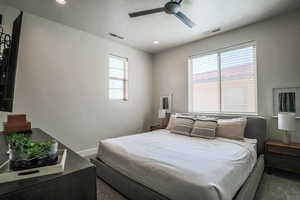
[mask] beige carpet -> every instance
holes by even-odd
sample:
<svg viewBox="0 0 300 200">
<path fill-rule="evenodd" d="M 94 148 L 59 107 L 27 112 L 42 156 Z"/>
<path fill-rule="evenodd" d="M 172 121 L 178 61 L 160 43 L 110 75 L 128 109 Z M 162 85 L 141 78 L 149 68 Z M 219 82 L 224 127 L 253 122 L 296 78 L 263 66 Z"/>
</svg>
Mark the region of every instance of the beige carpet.
<svg viewBox="0 0 300 200">
<path fill-rule="evenodd" d="M 97 177 L 97 200 L 125 200 L 127 199 L 121 196 L 123 195 L 121 195 L 105 183 L 99 179 Z"/>
<path fill-rule="evenodd" d="M 300 179 L 294 177 L 290 175 L 274 174 L 269 174 L 265 173 L 262 180 L 257 193 L 255 200 L 300 200 Z M 105 183 L 99 179 L 97 181 L 97 193 L 98 197 L 97 200 L 127 200 Z"/>
</svg>

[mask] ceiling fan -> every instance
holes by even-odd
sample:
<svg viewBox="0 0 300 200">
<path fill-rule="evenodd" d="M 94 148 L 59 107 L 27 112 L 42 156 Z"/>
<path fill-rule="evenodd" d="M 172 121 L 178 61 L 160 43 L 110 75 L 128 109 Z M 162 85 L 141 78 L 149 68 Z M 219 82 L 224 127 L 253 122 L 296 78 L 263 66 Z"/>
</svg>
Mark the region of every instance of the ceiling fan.
<svg viewBox="0 0 300 200">
<path fill-rule="evenodd" d="M 130 18 L 137 17 L 152 14 L 161 12 L 165 12 L 168 14 L 174 15 L 185 24 L 189 27 L 191 28 L 195 26 L 196 24 L 189 19 L 186 15 L 181 12 L 180 12 L 182 0 L 172 0 L 170 1 L 164 5 L 164 7 L 147 10 L 137 12 L 129 13 Z"/>
</svg>

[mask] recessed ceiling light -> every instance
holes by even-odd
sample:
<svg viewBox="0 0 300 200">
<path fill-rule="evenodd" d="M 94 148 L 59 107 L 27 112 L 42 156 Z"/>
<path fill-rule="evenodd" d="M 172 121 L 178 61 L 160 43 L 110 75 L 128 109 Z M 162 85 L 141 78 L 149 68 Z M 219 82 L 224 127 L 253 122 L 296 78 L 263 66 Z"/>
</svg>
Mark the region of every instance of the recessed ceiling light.
<svg viewBox="0 0 300 200">
<path fill-rule="evenodd" d="M 154 44 L 159 44 L 159 41 L 153 41 Z"/>
<path fill-rule="evenodd" d="M 64 5 L 68 2 L 65 0 L 56 0 L 56 2 L 60 4 Z"/>
</svg>

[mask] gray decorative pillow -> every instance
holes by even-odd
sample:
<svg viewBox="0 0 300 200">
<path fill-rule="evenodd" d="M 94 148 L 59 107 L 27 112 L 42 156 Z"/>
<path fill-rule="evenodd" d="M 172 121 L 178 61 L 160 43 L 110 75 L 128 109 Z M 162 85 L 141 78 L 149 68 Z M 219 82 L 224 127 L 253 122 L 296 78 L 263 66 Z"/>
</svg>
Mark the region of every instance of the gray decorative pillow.
<svg viewBox="0 0 300 200">
<path fill-rule="evenodd" d="M 194 123 L 194 119 L 181 117 L 176 117 L 173 129 L 170 131 L 173 133 L 185 135 L 187 135 L 189 136 L 193 128 Z"/>
<path fill-rule="evenodd" d="M 211 120 L 196 120 L 194 124 L 193 131 L 192 129 L 191 136 L 204 138 L 209 139 L 214 139 L 216 135 L 217 121 Z"/>
</svg>

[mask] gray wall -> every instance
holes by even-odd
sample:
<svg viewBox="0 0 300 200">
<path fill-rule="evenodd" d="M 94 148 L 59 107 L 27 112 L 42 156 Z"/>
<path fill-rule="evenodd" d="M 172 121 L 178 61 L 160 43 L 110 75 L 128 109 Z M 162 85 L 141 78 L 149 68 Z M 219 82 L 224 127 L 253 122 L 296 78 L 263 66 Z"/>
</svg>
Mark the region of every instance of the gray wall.
<svg viewBox="0 0 300 200">
<path fill-rule="evenodd" d="M 173 94 L 173 112 L 187 112 L 187 61 L 189 56 L 206 51 L 217 49 L 253 40 L 257 40 L 258 84 L 258 106 L 259 114 L 265 116 L 268 120 L 270 134 L 276 132 L 276 120 L 272 119 L 272 88 L 300 86 L 300 60 L 299 56 L 300 48 L 300 12 L 290 14 L 276 18 L 179 47 L 152 56 L 132 48 L 76 30 L 66 26 L 38 17 L 25 13 L 20 49 L 15 96 L 14 112 L 27 114 L 34 127 L 40 127 L 59 139 L 77 151 L 96 147 L 97 142 L 99 139 L 119 136 L 143 131 L 150 125 L 151 119 L 156 120 L 160 95 Z M 108 101 L 107 86 L 107 75 L 108 57 L 110 53 L 129 58 L 129 102 Z M 0 6 L 0 12 L 12 19 L 19 13 L 16 9 Z M 6 114 L 1 113 L 1 120 L 5 120 Z M 298 121 L 298 133 L 300 133 L 300 121 Z M 294 139 L 300 141 L 300 137 L 295 135 Z M 151 110 L 153 102 L 155 109 Z M 280 135 L 275 133 L 274 138 Z"/>
<path fill-rule="evenodd" d="M 77 151 L 96 147 L 98 140 L 105 138 L 115 137 L 140 132 L 146 129 L 151 122 L 152 82 L 152 56 L 141 51 L 104 39 L 74 29 L 30 14 L 25 13 L 22 30 L 19 55 L 14 107 L 14 113 L 26 113 L 34 127 L 38 127 L 43 129 Z M 109 101 L 108 96 L 108 54 L 115 54 L 129 59 L 129 101 Z M 0 6 L 3 11 L 16 14 L 17 10 Z"/>
<path fill-rule="evenodd" d="M 173 112 L 187 112 L 188 108 L 187 89 L 187 81 L 188 57 L 192 55 L 207 51 L 214 50 L 253 40 L 257 41 L 258 89 L 258 110 L 260 115 L 264 116 L 268 119 L 269 133 L 273 137 L 279 137 L 276 127 L 277 120 L 271 118 L 272 114 L 272 88 L 285 87 L 300 87 L 300 11 L 283 16 L 280 16 L 267 21 L 251 25 L 229 32 L 195 42 L 154 55 L 153 88 L 153 100 L 155 107 L 154 111 L 157 111 L 159 104 L 159 99 L 160 95 L 173 94 Z M 294 134 L 294 140 L 300 141 L 300 120 L 298 120 L 298 136 Z M 153 112 L 153 120 L 156 120 L 157 112 Z"/>
</svg>

